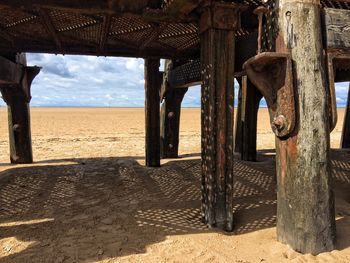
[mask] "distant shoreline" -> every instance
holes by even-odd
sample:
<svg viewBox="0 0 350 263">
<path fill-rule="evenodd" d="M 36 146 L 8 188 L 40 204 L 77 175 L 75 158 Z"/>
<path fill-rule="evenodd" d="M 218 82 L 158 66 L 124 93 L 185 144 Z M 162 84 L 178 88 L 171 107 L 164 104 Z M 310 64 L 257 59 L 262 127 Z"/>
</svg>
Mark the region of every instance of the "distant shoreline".
<svg viewBox="0 0 350 263">
<path fill-rule="evenodd" d="M 32 108 L 90 108 L 109 109 L 109 108 L 116 109 L 142 109 L 145 107 L 139 107 L 133 106 L 135 107 L 119 106 L 112 107 L 102 106 L 29 106 Z M 202 108 L 200 106 L 192 107 L 187 106 L 183 106 L 182 109 L 198 109 Z M 345 106 L 339 106 L 336 108 L 340 109 L 344 109 L 347 107 Z M 260 106 L 260 108 L 265 109 L 267 109 L 267 106 Z M 1 105 L 0 108 L 5 108 L 8 106 L 4 105 Z M 237 107 L 238 106 L 235 106 L 235 110 Z"/>
</svg>

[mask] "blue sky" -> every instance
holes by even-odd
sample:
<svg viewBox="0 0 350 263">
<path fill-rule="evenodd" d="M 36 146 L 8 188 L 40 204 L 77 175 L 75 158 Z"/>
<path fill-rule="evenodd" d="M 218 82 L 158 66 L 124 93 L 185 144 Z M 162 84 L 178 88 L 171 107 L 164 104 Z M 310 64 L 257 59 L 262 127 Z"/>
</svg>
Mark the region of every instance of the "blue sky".
<svg viewBox="0 0 350 263">
<path fill-rule="evenodd" d="M 119 107 L 144 107 L 144 81 L 143 77 L 144 67 L 144 63 L 143 59 L 128 58 L 113 58 L 86 56 L 69 56 L 42 54 L 27 54 L 28 65 L 35 65 L 43 67 L 42 71 L 35 79 L 32 86 L 32 106 L 72 106 Z M 186 95 L 183 104 L 184 107 L 196 107 L 200 106 L 200 87 L 192 87 Z M 338 106 L 345 106 L 348 88 L 348 84 L 342 83 L 337 85 L 337 98 Z M 1 105 L 5 105 L 2 101 Z"/>
</svg>

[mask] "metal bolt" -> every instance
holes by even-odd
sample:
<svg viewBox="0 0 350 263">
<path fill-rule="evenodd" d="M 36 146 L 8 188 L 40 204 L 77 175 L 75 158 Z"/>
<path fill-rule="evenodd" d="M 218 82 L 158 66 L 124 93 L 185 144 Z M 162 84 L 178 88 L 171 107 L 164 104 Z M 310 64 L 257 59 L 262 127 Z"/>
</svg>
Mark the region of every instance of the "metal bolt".
<svg viewBox="0 0 350 263">
<path fill-rule="evenodd" d="M 280 132 L 281 131 L 285 128 L 286 124 L 286 118 L 282 115 L 278 115 L 280 116 L 275 117 L 272 124 L 277 130 L 278 131 Z"/>
<path fill-rule="evenodd" d="M 173 113 L 175 112 L 169 112 L 168 114 L 168 118 L 173 118 L 175 114 Z"/>
<path fill-rule="evenodd" d="M 261 53 L 262 47 L 262 39 L 263 21 L 263 15 L 268 12 L 268 10 L 267 8 L 263 6 L 260 6 L 254 10 L 254 14 L 258 16 L 259 25 L 258 30 L 258 54 Z"/>
<path fill-rule="evenodd" d="M 20 125 L 19 124 L 15 124 L 14 126 L 13 124 L 13 129 L 16 133 L 17 132 L 20 130 Z"/>
</svg>

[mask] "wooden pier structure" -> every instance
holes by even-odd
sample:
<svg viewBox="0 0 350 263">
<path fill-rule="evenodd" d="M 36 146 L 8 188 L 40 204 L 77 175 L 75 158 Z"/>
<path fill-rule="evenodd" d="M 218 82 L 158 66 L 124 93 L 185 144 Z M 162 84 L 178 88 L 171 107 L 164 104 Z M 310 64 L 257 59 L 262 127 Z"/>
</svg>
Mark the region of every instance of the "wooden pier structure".
<svg viewBox="0 0 350 263">
<path fill-rule="evenodd" d="M 0 0 L 0 88 L 3 98 L 8 105 L 11 163 L 29 163 L 33 161 L 31 144 L 29 107 L 31 82 L 41 68 L 27 67 L 24 52 L 105 56 L 141 57 L 145 59 L 146 165 L 152 167 L 160 166 L 160 158 L 174 158 L 178 156 L 179 133 L 181 102 L 189 86 L 201 84 L 202 180 L 202 220 L 210 227 L 232 231 L 234 227 L 233 215 L 234 167 L 233 152 L 238 150 L 243 160 L 256 161 L 256 127 L 259 102 L 264 96 L 269 109 L 272 130 L 276 136 L 277 205 L 277 239 L 300 252 L 316 254 L 335 249 L 335 221 L 329 152 L 331 131 L 337 122 L 335 82 L 350 81 L 350 0 L 244 0 L 228 1 L 206 0 L 27 0 Z M 240 84 L 239 111 L 234 139 L 233 123 L 234 77 Z M 350 147 L 350 112 L 348 112 L 343 132 L 343 147 Z M 160 59 L 167 59 L 164 72 L 159 71 Z"/>
</svg>

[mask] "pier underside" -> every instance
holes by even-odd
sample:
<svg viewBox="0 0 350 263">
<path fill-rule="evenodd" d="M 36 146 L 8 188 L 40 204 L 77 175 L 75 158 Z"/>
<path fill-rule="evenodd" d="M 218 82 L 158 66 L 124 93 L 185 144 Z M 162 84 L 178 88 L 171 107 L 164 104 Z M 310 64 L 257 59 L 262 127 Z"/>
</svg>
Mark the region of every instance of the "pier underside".
<svg viewBox="0 0 350 263">
<path fill-rule="evenodd" d="M 241 103 L 236 135 L 243 142 L 236 147 L 243 160 L 255 161 L 256 151 L 256 118 L 261 96 L 266 100 L 269 111 L 271 129 L 276 136 L 277 228 L 277 239 L 301 253 L 317 254 L 335 249 L 336 239 L 334 193 L 332 187 L 332 169 L 330 155 L 330 132 L 336 127 L 337 117 L 335 82 L 350 81 L 350 0 L 283 0 L 275 1 L 241 0 L 233 1 L 195 0 L 183 1 L 139 0 L 135 1 L 93 0 L 86 1 L 74 0 L 0 0 L 0 89 L 3 97 L 8 106 L 11 163 L 29 163 L 33 162 L 29 109 L 31 82 L 40 71 L 40 67 L 27 67 L 24 52 L 105 56 L 141 57 L 145 59 L 145 147 L 146 167 L 159 167 L 161 157 L 178 157 L 180 110 L 181 102 L 187 88 L 196 84 L 201 86 L 201 194 L 195 190 L 197 197 L 202 196 L 201 218 L 206 227 L 234 231 L 238 188 L 234 177 L 239 175 L 238 170 L 240 163 L 233 160 L 234 139 L 234 78 L 239 78 L 241 85 Z M 168 59 L 164 72 L 159 70 L 160 59 Z M 346 120 L 344 131 L 344 143 L 349 135 L 345 128 L 349 125 Z M 160 103 L 164 100 L 163 115 L 160 114 Z M 186 175 L 186 169 L 182 169 L 179 177 Z M 166 178 L 168 184 L 172 184 L 172 178 Z"/>
</svg>

